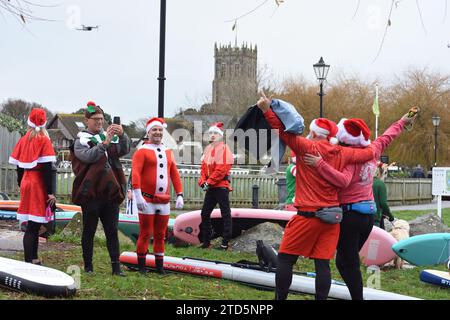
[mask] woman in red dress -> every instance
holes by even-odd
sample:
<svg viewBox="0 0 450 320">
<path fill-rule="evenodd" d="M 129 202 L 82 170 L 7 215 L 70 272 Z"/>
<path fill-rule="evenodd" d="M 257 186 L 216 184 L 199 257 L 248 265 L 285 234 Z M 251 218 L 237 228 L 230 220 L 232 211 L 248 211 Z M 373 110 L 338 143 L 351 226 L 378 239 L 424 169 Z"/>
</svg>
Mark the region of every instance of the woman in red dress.
<svg viewBox="0 0 450 320">
<path fill-rule="evenodd" d="M 40 264 L 37 254 L 38 249 L 39 231 L 41 225 L 54 219 L 50 213 L 56 202 L 55 193 L 55 187 L 52 182 L 55 172 L 52 168 L 52 163 L 56 162 L 55 153 L 51 142 L 45 129 L 46 121 L 45 110 L 38 108 L 33 108 L 28 119 L 28 131 L 17 143 L 9 159 L 9 163 L 16 165 L 17 169 L 18 183 L 20 187 L 20 203 L 17 212 L 17 220 L 27 221 L 27 228 L 23 239 L 24 249 L 24 256 L 25 262 Z"/>
</svg>

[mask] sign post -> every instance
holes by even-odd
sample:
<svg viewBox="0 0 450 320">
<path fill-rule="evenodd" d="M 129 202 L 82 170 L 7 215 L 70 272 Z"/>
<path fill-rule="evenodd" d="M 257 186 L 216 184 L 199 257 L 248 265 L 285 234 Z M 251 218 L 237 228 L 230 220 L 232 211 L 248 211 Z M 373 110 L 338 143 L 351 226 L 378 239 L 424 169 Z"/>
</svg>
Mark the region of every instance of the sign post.
<svg viewBox="0 0 450 320">
<path fill-rule="evenodd" d="M 433 167 L 432 174 L 432 195 L 437 196 L 437 208 L 438 216 L 442 222 L 442 196 L 450 195 L 450 167 Z"/>
</svg>

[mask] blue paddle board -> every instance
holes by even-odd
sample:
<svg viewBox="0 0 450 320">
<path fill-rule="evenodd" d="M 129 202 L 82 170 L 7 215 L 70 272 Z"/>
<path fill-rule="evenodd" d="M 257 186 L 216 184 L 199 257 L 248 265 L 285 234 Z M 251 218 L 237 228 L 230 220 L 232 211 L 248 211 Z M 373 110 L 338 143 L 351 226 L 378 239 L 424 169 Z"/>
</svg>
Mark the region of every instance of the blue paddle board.
<svg viewBox="0 0 450 320">
<path fill-rule="evenodd" d="M 422 270 L 420 274 L 420 280 L 424 282 L 436 285 L 447 288 L 450 288 L 450 272 L 446 272 L 437 270 Z"/>
<path fill-rule="evenodd" d="M 420 266 L 442 264 L 448 261 L 450 254 L 450 233 L 433 233 L 431 234 L 425 234 L 412 237 L 398 242 L 392 246 L 392 250 L 401 258 L 416 266 Z"/>
</svg>

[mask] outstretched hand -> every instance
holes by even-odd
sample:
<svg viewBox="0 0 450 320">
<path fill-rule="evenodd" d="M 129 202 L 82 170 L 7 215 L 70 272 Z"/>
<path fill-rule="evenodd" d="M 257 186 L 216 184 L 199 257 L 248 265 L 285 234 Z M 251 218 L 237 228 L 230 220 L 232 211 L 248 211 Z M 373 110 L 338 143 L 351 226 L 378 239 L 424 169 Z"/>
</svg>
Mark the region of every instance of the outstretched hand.
<svg viewBox="0 0 450 320">
<path fill-rule="evenodd" d="M 412 106 L 414 107 L 411 107 L 408 113 L 404 115 L 401 119 L 405 122 L 406 125 L 412 125 L 412 124 L 415 120 L 417 117 L 420 110 L 418 107 Z"/>
<path fill-rule="evenodd" d="M 270 106 L 272 102 L 272 97 L 271 95 L 268 99 L 266 96 L 264 92 L 262 90 L 261 95 L 261 96 L 257 103 L 257 105 L 261 110 L 264 113 L 270 109 Z"/>
</svg>

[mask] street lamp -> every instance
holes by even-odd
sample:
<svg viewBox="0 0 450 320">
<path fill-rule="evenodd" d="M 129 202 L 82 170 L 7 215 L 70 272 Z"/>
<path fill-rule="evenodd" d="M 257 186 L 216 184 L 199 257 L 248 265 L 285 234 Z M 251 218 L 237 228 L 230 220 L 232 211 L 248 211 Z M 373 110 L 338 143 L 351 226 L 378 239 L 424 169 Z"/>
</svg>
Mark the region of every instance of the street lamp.
<svg viewBox="0 0 450 320">
<path fill-rule="evenodd" d="M 160 15 L 160 36 L 159 59 L 159 75 L 157 79 L 159 83 L 158 94 L 158 117 L 163 118 L 164 116 L 164 81 L 166 80 L 165 75 L 165 47 L 166 25 L 166 0 L 161 0 Z"/>
<path fill-rule="evenodd" d="M 320 118 L 324 117 L 323 116 L 323 96 L 325 95 L 323 92 L 323 83 L 326 79 L 330 66 L 330 65 L 325 64 L 323 58 L 321 57 L 318 63 L 314 64 L 313 66 L 318 82 L 319 80 L 320 86 L 320 92 L 316 94 L 320 96 Z"/>
<path fill-rule="evenodd" d="M 438 129 L 440 122 L 440 117 L 436 115 L 432 117 L 432 122 L 435 128 L 435 137 L 434 154 L 434 167 L 438 166 L 437 165 L 437 154 L 438 142 L 437 144 Z"/>
</svg>

